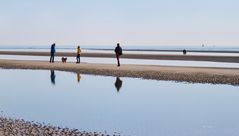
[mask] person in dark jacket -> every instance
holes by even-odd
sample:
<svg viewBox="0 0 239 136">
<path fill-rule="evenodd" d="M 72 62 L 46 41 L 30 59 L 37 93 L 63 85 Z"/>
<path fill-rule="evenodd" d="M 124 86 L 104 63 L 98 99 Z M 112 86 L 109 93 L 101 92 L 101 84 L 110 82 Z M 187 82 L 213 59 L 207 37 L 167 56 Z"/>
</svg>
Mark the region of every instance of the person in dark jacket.
<svg viewBox="0 0 239 136">
<path fill-rule="evenodd" d="M 183 49 L 183 55 L 186 55 L 187 53 L 186 49 Z"/>
<path fill-rule="evenodd" d="M 119 68 L 120 64 L 119 58 L 122 54 L 122 48 L 121 48 L 119 43 L 117 43 L 117 45 L 114 51 L 115 51 L 116 56 L 118 65 Z"/>
<path fill-rule="evenodd" d="M 54 59 L 55 53 L 56 52 L 55 49 L 55 44 L 54 42 L 51 46 L 51 52 L 50 50 L 51 55 L 50 59 L 50 63 L 54 63 Z"/>
</svg>

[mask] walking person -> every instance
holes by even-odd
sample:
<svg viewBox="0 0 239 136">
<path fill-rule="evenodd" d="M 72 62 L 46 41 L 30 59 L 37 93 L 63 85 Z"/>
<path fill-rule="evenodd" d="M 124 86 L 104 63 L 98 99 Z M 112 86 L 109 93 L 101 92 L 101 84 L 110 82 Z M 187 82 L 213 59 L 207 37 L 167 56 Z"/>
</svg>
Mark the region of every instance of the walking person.
<svg viewBox="0 0 239 136">
<path fill-rule="evenodd" d="M 77 62 L 75 63 L 80 63 L 80 61 L 81 49 L 79 45 L 77 48 L 77 58 L 76 56 Z"/>
<path fill-rule="evenodd" d="M 50 59 L 50 63 L 54 63 L 54 58 L 56 50 L 55 49 L 55 44 L 54 42 L 51 46 L 51 51 L 50 52 L 51 54 Z"/>
<path fill-rule="evenodd" d="M 116 56 L 117 60 L 118 68 L 120 66 L 120 62 L 119 59 L 122 54 L 122 48 L 121 48 L 119 43 L 117 43 L 117 45 L 114 51 L 115 51 Z"/>
</svg>

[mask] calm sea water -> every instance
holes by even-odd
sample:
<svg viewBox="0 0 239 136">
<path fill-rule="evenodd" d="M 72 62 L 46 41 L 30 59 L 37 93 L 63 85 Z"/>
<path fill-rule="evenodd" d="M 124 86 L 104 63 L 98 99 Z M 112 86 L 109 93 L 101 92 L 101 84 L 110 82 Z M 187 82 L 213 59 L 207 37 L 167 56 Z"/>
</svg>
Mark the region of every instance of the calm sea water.
<svg viewBox="0 0 239 136">
<path fill-rule="evenodd" d="M 0 69 L 0 76 L 1 87 L 0 92 L 0 105 L 1 115 L 13 118 L 22 118 L 30 121 L 43 122 L 58 126 L 74 128 L 90 131 L 98 131 L 112 133 L 117 132 L 123 135 L 142 136 L 157 136 L 161 135 L 166 136 L 235 136 L 239 135 L 239 95 L 238 86 L 224 85 L 199 84 L 179 83 L 167 81 L 146 80 L 134 78 L 110 77 L 89 75 L 55 71 L 9 70 Z"/>
<path fill-rule="evenodd" d="M 175 53 L 180 52 L 180 54 L 184 48 L 190 52 L 198 53 L 203 52 L 210 53 L 224 53 L 222 52 L 229 53 L 239 53 L 239 45 L 237 46 L 217 46 L 209 45 L 201 46 L 203 45 L 185 46 L 184 45 L 178 46 L 140 46 L 134 45 L 136 46 L 130 45 L 132 46 L 126 45 L 122 45 L 124 51 L 135 52 L 143 52 L 157 53 L 164 52 L 169 53 L 167 52 Z M 0 50 L 8 50 L 27 51 L 49 51 L 50 47 L 50 45 L 33 46 L 27 45 L 29 46 L 24 45 L 12 46 L 0 45 Z M 98 51 L 96 52 L 103 51 L 112 51 L 115 47 L 117 45 L 81 45 L 81 48 L 86 51 Z M 62 46 L 64 45 L 57 45 L 56 48 L 58 51 L 62 51 L 69 52 L 75 51 L 76 47 L 77 46 L 68 45 Z"/>
</svg>

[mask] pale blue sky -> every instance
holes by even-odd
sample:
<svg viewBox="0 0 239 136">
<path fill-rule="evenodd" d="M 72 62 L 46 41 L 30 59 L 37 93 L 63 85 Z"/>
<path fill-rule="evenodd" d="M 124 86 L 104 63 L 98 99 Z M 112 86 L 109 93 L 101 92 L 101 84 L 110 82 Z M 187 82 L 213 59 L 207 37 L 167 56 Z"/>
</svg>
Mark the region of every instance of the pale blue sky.
<svg viewBox="0 0 239 136">
<path fill-rule="evenodd" d="M 1 0 L 0 7 L 0 45 L 36 45 L 49 44 L 53 42 L 66 45 L 72 44 L 93 45 L 111 45 L 117 42 L 127 45 L 199 45 L 203 44 L 220 45 L 239 45 L 239 0 Z"/>
</svg>

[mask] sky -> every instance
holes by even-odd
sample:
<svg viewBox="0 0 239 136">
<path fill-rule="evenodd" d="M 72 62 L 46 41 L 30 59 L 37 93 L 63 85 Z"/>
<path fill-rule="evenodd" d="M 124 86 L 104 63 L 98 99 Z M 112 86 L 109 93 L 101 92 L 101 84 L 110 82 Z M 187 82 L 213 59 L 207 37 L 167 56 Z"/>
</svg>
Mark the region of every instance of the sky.
<svg viewBox="0 0 239 136">
<path fill-rule="evenodd" d="M 239 0 L 0 0 L 0 45 L 48 45 L 54 42 L 61 45 L 111 45 L 119 42 L 125 45 L 200 45 L 204 44 L 209 45 L 239 45 Z"/>
</svg>

